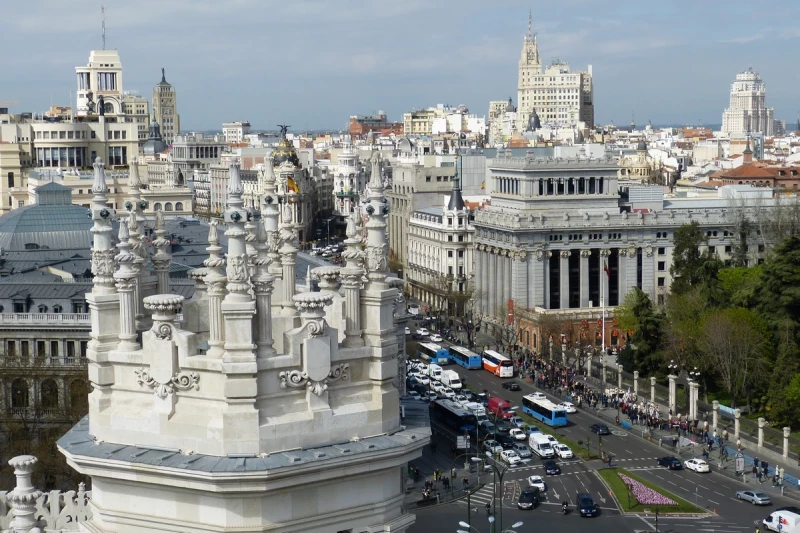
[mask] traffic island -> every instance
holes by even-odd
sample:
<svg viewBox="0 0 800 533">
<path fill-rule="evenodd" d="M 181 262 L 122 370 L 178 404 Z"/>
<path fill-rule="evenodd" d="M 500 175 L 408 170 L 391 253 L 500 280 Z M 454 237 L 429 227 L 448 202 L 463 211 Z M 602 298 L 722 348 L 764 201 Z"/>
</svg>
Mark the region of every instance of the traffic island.
<svg viewBox="0 0 800 533">
<path fill-rule="evenodd" d="M 524 413 L 520 415 L 529 426 L 534 426 L 538 428 L 544 433 L 554 436 L 559 442 L 566 445 L 573 451 L 574 455 L 586 461 L 600 459 L 600 456 L 591 449 L 591 445 L 588 439 L 586 441 L 580 440 L 576 442 L 569 438 L 559 433 L 554 429 Z"/>
<path fill-rule="evenodd" d="M 654 513 L 658 515 L 672 515 L 677 514 L 684 515 L 691 514 L 706 515 L 706 511 L 638 476 L 631 472 L 621 468 L 605 468 L 596 471 L 609 488 L 622 511 L 628 513 Z"/>
</svg>

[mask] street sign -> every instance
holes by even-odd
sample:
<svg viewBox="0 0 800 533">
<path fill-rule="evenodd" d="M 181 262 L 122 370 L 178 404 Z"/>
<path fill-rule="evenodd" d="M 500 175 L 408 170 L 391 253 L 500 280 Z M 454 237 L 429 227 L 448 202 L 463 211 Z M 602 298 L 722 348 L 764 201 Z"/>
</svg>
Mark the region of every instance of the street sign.
<svg viewBox="0 0 800 533">
<path fill-rule="evenodd" d="M 743 454 L 739 452 L 739 453 L 736 454 L 735 459 L 735 471 L 738 472 L 743 472 L 745 467 L 744 464 L 744 458 Z"/>
<path fill-rule="evenodd" d="M 457 439 L 457 448 L 460 449 L 469 449 L 470 445 L 470 437 L 468 436 L 458 436 Z"/>
</svg>

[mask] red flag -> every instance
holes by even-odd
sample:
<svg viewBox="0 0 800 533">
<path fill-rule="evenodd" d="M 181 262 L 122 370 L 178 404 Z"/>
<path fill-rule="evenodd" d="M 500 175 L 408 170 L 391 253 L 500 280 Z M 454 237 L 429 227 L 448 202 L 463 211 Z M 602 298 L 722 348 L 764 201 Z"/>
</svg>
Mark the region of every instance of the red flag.
<svg viewBox="0 0 800 533">
<path fill-rule="evenodd" d="M 608 278 L 610 278 L 610 271 L 607 264 L 607 261 L 604 261 L 604 270 Z"/>
</svg>

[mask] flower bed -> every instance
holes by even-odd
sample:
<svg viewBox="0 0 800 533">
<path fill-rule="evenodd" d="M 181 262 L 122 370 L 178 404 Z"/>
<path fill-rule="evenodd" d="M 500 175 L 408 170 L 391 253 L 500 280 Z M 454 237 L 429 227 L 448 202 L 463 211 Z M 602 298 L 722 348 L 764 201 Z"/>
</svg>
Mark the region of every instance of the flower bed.
<svg viewBox="0 0 800 533">
<path fill-rule="evenodd" d="M 639 503 L 643 505 L 660 505 L 677 506 L 679 504 L 673 500 L 646 486 L 640 482 L 629 477 L 621 473 L 617 473 Z"/>
</svg>

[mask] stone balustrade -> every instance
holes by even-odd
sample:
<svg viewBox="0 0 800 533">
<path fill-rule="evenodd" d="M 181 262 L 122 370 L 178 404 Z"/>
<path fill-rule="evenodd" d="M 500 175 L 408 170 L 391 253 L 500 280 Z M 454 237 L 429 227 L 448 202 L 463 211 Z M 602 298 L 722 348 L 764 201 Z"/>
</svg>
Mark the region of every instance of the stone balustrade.
<svg viewBox="0 0 800 533">
<path fill-rule="evenodd" d="M 81 325 L 90 326 L 90 313 L 0 313 L 0 325 L 7 324 L 32 325 L 56 325 L 60 324 L 73 325 Z"/>
</svg>

